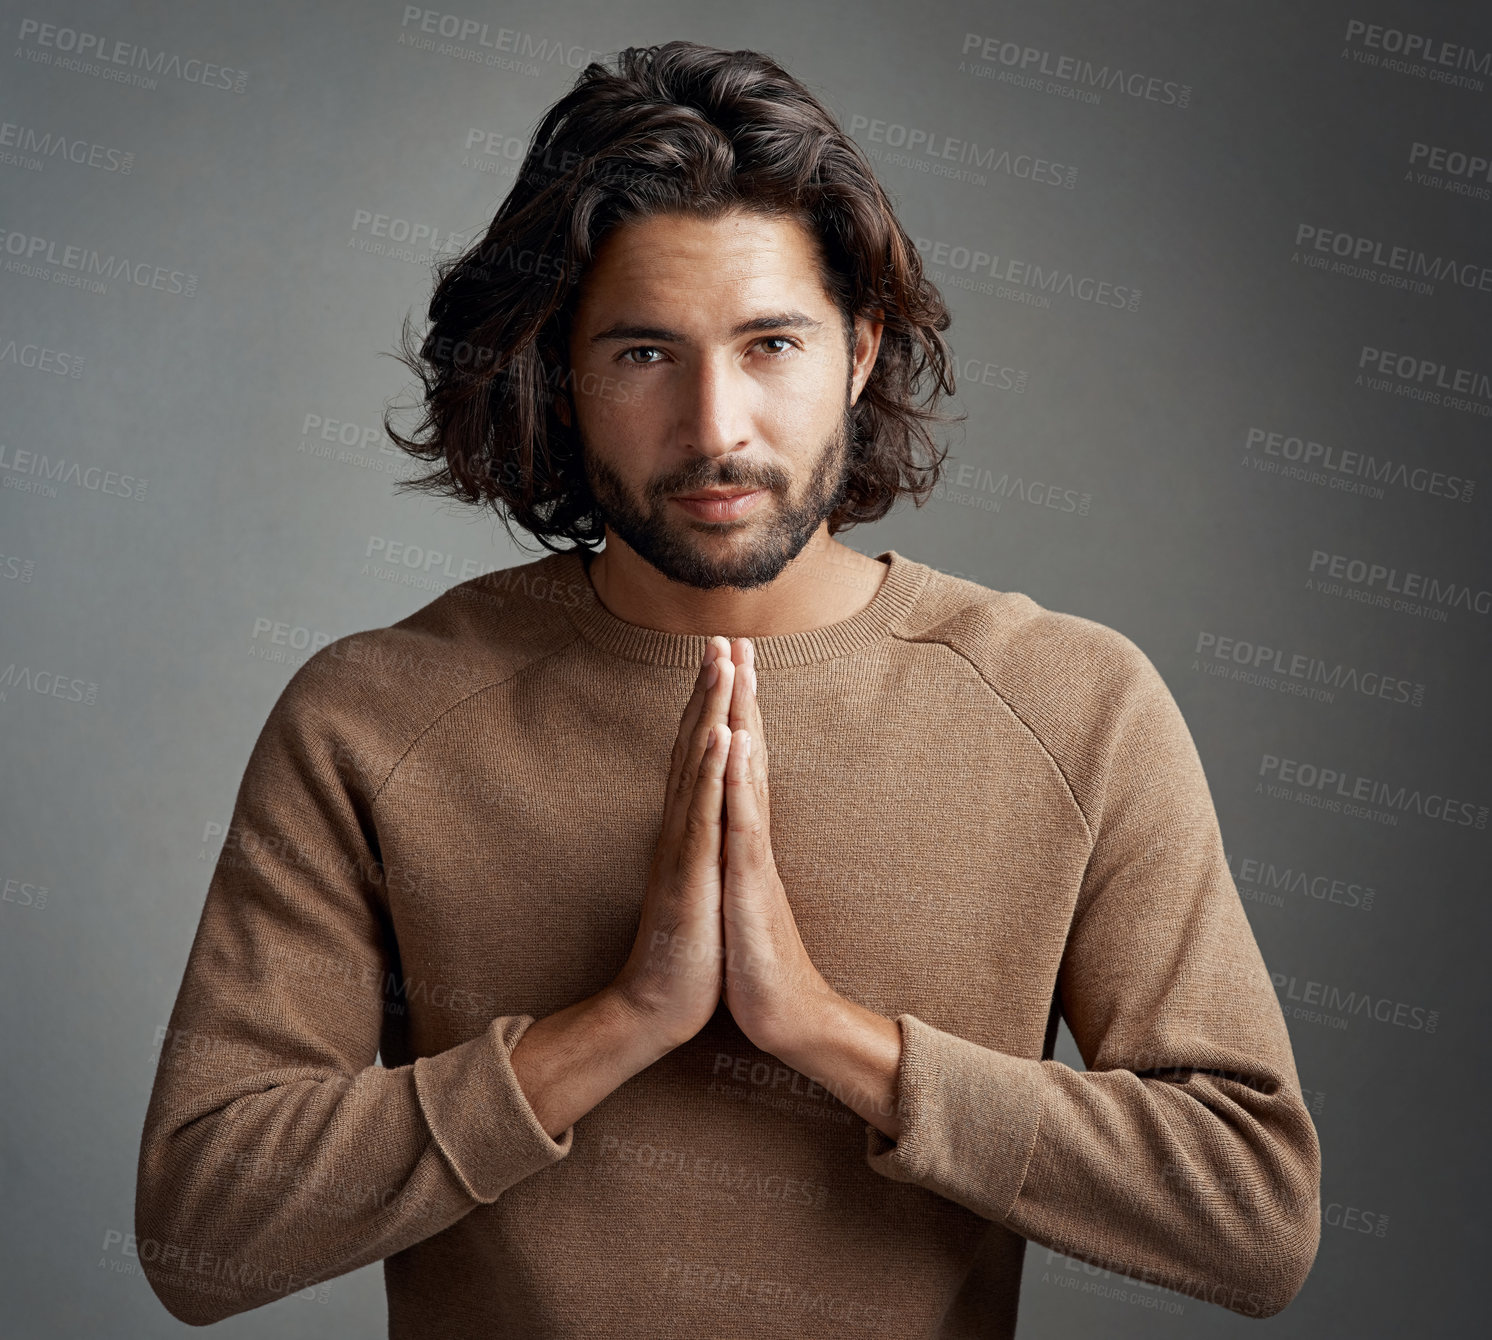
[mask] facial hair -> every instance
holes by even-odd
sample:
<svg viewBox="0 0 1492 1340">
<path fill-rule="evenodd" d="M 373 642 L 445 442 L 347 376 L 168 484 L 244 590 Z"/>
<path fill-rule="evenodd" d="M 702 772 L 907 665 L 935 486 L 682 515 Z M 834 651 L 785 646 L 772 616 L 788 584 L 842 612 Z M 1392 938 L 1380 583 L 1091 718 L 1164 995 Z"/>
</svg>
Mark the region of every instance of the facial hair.
<svg viewBox="0 0 1492 1340">
<path fill-rule="evenodd" d="M 841 503 L 849 477 L 849 449 L 855 429 L 848 395 L 839 423 L 822 445 L 800 500 L 783 501 L 792 478 L 779 468 L 749 469 L 726 457 L 718 465 L 701 458 L 675 476 L 649 481 L 642 501 L 634 497 L 617 473 L 582 442 L 581 456 L 597 513 L 626 544 L 670 580 L 700 589 L 750 589 L 773 581 L 801 551 L 823 522 Z M 669 496 L 715 487 L 752 486 L 770 488 L 773 498 L 760 501 L 749 515 L 734 521 L 703 522 L 669 506 Z M 753 532 L 750 545 L 731 554 L 716 556 L 699 538 L 701 530 L 725 532 L 748 528 Z"/>
</svg>

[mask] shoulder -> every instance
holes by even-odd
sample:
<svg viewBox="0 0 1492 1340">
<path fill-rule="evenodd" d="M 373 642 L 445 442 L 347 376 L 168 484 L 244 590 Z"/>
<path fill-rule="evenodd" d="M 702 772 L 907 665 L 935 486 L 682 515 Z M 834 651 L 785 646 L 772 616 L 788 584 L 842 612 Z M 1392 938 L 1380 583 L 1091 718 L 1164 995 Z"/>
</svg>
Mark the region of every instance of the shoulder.
<svg viewBox="0 0 1492 1340">
<path fill-rule="evenodd" d="M 1119 629 L 1093 619 L 1045 607 L 1025 593 L 994 589 L 967 577 L 934 569 L 903 635 L 910 640 L 941 643 L 968 662 L 989 688 L 1039 741 L 1066 778 L 1085 813 L 1120 738 L 1138 721 L 1174 715 L 1175 703 L 1160 672 L 1140 645 Z"/>
<path fill-rule="evenodd" d="M 1151 659 L 1135 641 L 1115 627 L 1086 617 L 1048 608 L 1022 592 L 997 590 L 961 575 L 929 569 L 930 577 L 904 636 L 911 640 L 941 642 L 965 657 L 1001 697 L 1042 710 L 1065 704 L 1069 716 L 1073 711 L 1099 710 L 1137 692 L 1148 693 L 1165 686 Z"/>
<path fill-rule="evenodd" d="M 458 584 L 393 625 L 350 633 L 323 646 L 297 668 L 273 705 L 261 737 L 261 751 L 272 742 L 312 760 L 330 764 L 373 796 L 417 739 L 444 714 L 477 693 L 508 680 L 536 662 L 565 649 L 579 634 L 562 612 L 568 584 L 560 555 L 552 554 L 529 563 L 487 573 Z"/>
</svg>

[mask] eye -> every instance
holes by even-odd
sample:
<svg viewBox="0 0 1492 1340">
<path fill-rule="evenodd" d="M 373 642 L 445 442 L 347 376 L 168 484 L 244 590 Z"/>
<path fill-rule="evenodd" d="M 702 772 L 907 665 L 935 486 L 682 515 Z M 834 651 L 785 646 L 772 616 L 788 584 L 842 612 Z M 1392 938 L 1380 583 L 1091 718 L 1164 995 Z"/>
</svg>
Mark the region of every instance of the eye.
<svg viewBox="0 0 1492 1340">
<path fill-rule="evenodd" d="M 662 354 L 662 350 L 655 346 L 634 346 L 622 351 L 618 356 L 619 360 L 633 362 L 629 355 L 640 352 Z M 649 359 L 641 362 L 635 362 L 634 365 L 645 366 L 651 364 L 654 360 Z"/>
<path fill-rule="evenodd" d="M 778 336 L 766 336 L 758 344 L 777 343 L 788 347 L 780 351 L 768 351 L 768 356 L 772 358 L 782 358 L 791 350 L 797 347 L 796 342 L 788 337 Z"/>
</svg>

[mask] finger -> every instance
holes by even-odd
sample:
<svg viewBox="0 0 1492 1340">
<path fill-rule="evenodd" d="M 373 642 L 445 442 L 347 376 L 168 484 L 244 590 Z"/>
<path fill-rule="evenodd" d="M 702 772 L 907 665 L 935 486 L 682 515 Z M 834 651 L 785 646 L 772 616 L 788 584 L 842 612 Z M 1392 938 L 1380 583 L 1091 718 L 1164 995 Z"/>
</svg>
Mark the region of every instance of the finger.
<svg viewBox="0 0 1492 1340">
<path fill-rule="evenodd" d="M 702 746 L 709 728 L 717 724 L 728 724 L 729 705 L 733 696 L 736 676 L 730 650 L 730 642 L 723 637 L 717 636 L 711 639 L 711 644 L 717 651 L 718 676 L 712 684 L 707 687 L 702 704 L 699 719 L 695 728 L 696 744 L 702 753 Z"/>
<path fill-rule="evenodd" d="M 748 751 L 753 749 L 751 734 L 744 730 L 733 731 L 725 778 L 725 836 L 727 882 L 735 887 L 750 886 L 765 868 L 769 849 L 769 839 L 765 819 L 758 805 L 757 792 L 751 775 Z"/>
<path fill-rule="evenodd" d="M 726 639 L 716 637 L 710 641 L 723 654 L 718 657 L 719 674 L 714 683 L 706 687 L 698 719 L 689 738 L 684 755 L 673 781 L 663 827 L 665 837 L 676 845 L 682 835 L 690 799 L 694 791 L 710 730 L 715 725 L 724 721 L 725 711 L 732 689 L 732 671 Z"/>
<path fill-rule="evenodd" d="M 747 701 L 751 672 L 752 657 L 749 639 L 737 638 L 731 642 L 731 656 L 735 673 L 733 692 L 730 704 L 728 723 L 732 731 L 750 728 L 749 708 Z"/>
<path fill-rule="evenodd" d="M 669 795 L 673 794 L 679 782 L 682 771 L 693 755 L 696 760 L 701 751 L 702 737 L 699 727 L 711 690 L 717 686 L 722 638 L 709 638 L 706 657 L 702 661 L 691 696 L 682 714 L 671 758 Z"/>
<path fill-rule="evenodd" d="M 691 695 L 683 711 L 671 758 L 670 781 L 670 794 L 677 780 L 679 768 L 687 756 L 707 693 L 712 682 L 709 672 L 718 659 L 718 650 L 713 638 L 708 645 L 708 654 L 702 658 Z"/>
<path fill-rule="evenodd" d="M 753 738 L 749 761 L 750 773 L 757 796 L 757 804 L 765 822 L 769 825 L 768 764 L 764 726 L 757 697 L 754 646 L 749 639 L 738 639 L 739 646 L 733 645 L 733 656 L 737 663 L 738 686 L 732 700 L 731 729 L 746 729 Z"/>
<path fill-rule="evenodd" d="M 697 886 L 706 875 L 718 882 L 720 870 L 719 856 L 723 819 L 724 779 L 729 752 L 729 736 L 725 727 L 717 723 L 708 728 L 697 780 L 685 811 L 685 820 L 679 844 L 680 871 L 688 878 L 691 886 Z"/>
</svg>

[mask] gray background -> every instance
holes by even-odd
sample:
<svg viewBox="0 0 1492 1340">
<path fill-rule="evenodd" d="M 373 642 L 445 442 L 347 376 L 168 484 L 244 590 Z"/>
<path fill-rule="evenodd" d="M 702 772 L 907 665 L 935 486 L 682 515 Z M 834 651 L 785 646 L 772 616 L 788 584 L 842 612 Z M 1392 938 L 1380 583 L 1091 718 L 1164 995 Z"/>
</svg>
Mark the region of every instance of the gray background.
<svg viewBox="0 0 1492 1340">
<path fill-rule="evenodd" d="M 888 549 L 1123 630 L 1155 660 L 1182 706 L 1207 770 L 1234 874 L 1281 998 L 1324 1151 L 1322 1241 L 1314 1273 L 1288 1310 L 1263 1324 L 1029 1249 L 1021 1308 L 1022 1335 L 1464 1335 L 1482 1309 L 1486 1232 L 1487 716 L 1492 277 L 1492 181 L 1415 175 L 1414 145 L 1492 155 L 1492 18 L 1483 4 L 1174 4 L 492 4 L 434 10 L 511 29 L 532 55 L 492 66 L 415 46 L 403 4 L 221 3 L 5 5 L 0 99 L 0 717 L 0 958 L 7 1025 L 1 1268 L 7 1337 L 174 1334 L 129 1251 L 136 1155 L 155 1059 L 244 762 L 270 706 L 307 651 L 334 637 L 394 622 L 466 576 L 531 560 L 492 519 L 391 490 L 409 466 L 379 441 L 380 412 L 413 388 L 389 351 L 406 312 L 420 323 L 430 288 L 428 245 L 392 254 L 374 216 L 427 226 L 449 250 L 486 228 L 535 122 L 592 53 L 677 37 L 773 53 L 820 94 L 868 150 L 935 274 L 958 246 L 1140 291 L 1133 309 L 946 283 L 963 411 L 940 496 L 842 537 L 869 555 Z M 379 1265 L 220 1324 L 223 1335 L 383 1335 Z M 1266 789 L 1269 756 L 1467 801 L 1476 824 L 1447 824 L 1408 810 L 1356 816 Z M 1377 495 L 1330 487 L 1351 473 L 1290 476 L 1252 429 L 1476 481 L 1466 500 L 1388 481 Z M 1301 225 L 1456 260 L 1474 279 L 1415 289 L 1306 264 Z M 104 77 L 129 66 L 69 68 L 29 20 L 226 67 L 228 89 L 163 72 L 152 86 Z M 1407 683 L 1398 701 L 1345 687 L 1306 697 L 1307 680 L 1231 678 L 1234 661 L 1197 654 L 1209 634 Z M 1095 103 L 1002 79 L 1001 41 L 1158 79 L 1156 98 L 1106 90 Z M 1436 577 L 1481 597 L 1392 608 L 1311 585 L 1316 551 Z M 1391 64 L 1354 21 L 1469 47 L 1486 72 L 1463 87 Z M 1358 375 L 1365 346 L 1479 375 L 1462 404 L 1422 394 L 1434 378 Z M 69 246 L 139 266 L 98 292 L 70 284 Z M 998 170 L 1004 150 L 1077 169 L 1058 186 Z M 1370 1008 L 1324 1020 L 1305 1002 L 1327 992 Z M 925 130 L 953 160 L 896 145 Z"/>
</svg>

